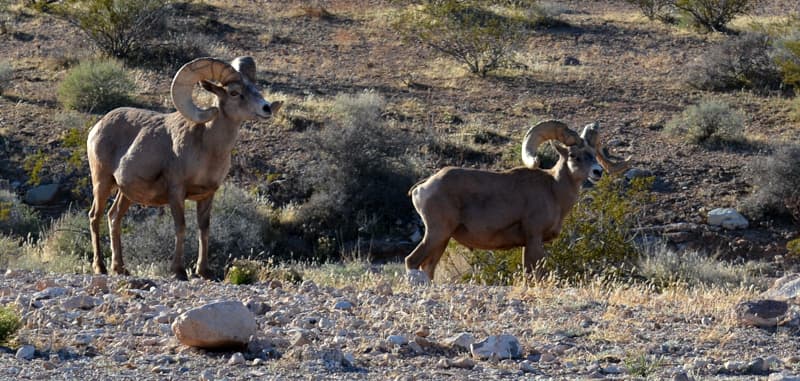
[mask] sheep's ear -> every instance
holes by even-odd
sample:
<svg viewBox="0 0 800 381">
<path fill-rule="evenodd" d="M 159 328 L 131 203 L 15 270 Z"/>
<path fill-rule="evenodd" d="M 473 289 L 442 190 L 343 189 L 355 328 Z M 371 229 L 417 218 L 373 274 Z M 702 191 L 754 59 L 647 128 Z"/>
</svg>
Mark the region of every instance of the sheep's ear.
<svg viewBox="0 0 800 381">
<path fill-rule="evenodd" d="M 226 91 L 224 87 L 220 86 L 218 86 L 208 81 L 204 80 L 201 81 L 201 86 L 206 90 L 213 93 L 218 96 L 221 97 L 226 95 Z"/>
<path fill-rule="evenodd" d="M 550 143 L 552 147 L 556 150 L 561 157 L 568 157 L 569 153 L 569 148 L 566 146 L 558 142 L 554 141 L 551 140 Z"/>
</svg>

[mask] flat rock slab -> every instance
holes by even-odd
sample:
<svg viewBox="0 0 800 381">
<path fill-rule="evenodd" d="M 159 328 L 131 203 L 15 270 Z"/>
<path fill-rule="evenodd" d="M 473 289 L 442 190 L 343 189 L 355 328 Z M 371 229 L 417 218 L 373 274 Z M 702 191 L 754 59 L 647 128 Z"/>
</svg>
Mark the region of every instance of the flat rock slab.
<svg viewBox="0 0 800 381">
<path fill-rule="evenodd" d="M 776 327 L 780 322 L 784 320 L 789 309 L 788 303 L 781 301 L 765 299 L 763 300 L 747 301 L 738 304 L 736 308 L 736 315 L 740 322 L 744 324 L 764 328 Z"/>
</svg>

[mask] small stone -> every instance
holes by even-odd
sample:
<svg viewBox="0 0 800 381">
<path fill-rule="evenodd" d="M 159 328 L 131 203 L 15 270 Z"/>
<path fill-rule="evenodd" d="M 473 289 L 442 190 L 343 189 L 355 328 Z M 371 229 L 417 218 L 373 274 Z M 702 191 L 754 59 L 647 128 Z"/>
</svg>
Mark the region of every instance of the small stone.
<svg viewBox="0 0 800 381">
<path fill-rule="evenodd" d="M 304 346 L 313 343 L 310 337 L 311 333 L 304 329 L 300 329 L 295 331 L 290 340 L 290 345 L 292 348 L 296 348 Z"/>
<path fill-rule="evenodd" d="M 554 354 L 548 352 L 542 354 L 539 361 L 542 363 L 550 363 L 554 362 L 558 359 L 557 358 Z"/>
<path fill-rule="evenodd" d="M 746 370 L 747 366 L 748 365 L 741 361 L 728 361 L 723 364 L 723 367 L 727 372 L 732 373 L 740 373 Z"/>
<path fill-rule="evenodd" d="M 534 366 L 531 361 L 527 360 L 525 360 L 519 363 L 519 370 L 525 373 L 532 373 L 537 371 L 537 370 Z"/>
<path fill-rule="evenodd" d="M 470 351 L 473 357 L 480 359 L 488 359 L 494 357 L 501 359 L 514 359 L 522 357 L 522 351 L 521 346 L 517 338 L 511 335 L 500 335 L 496 336 L 490 336 L 486 339 L 480 342 L 473 343 L 470 347 Z"/>
<path fill-rule="evenodd" d="M 46 370 L 52 370 L 58 367 L 57 366 L 57 365 L 52 362 L 48 361 L 46 361 L 42 363 L 43 368 Z"/>
<path fill-rule="evenodd" d="M 58 287 L 58 285 L 55 280 L 48 278 L 49 279 L 44 279 L 40 280 L 35 283 L 35 287 L 38 291 L 42 291 L 48 288 L 54 287 Z"/>
<path fill-rule="evenodd" d="M 128 361 L 128 356 L 124 351 L 120 350 L 115 352 L 111 355 L 112 360 L 118 363 L 123 363 Z"/>
<path fill-rule="evenodd" d="M 31 345 L 22 345 L 16 352 L 15 357 L 19 360 L 30 360 L 34 358 L 35 352 L 35 347 Z"/>
<path fill-rule="evenodd" d="M 792 375 L 781 372 L 779 373 L 771 373 L 768 378 L 768 381 L 800 381 L 800 376 Z"/>
<path fill-rule="evenodd" d="M 420 286 L 429 285 L 431 281 L 425 272 L 419 270 L 411 269 L 413 270 L 408 270 L 407 274 L 407 278 L 408 282 L 411 286 Z"/>
<path fill-rule="evenodd" d="M 62 296 L 67 293 L 67 289 L 62 287 L 49 287 L 45 289 L 32 295 L 32 300 L 39 300 L 50 299 Z"/>
<path fill-rule="evenodd" d="M 565 56 L 562 62 L 563 66 L 579 66 L 581 63 L 579 59 L 575 57 L 569 56 Z"/>
<path fill-rule="evenodd" d="M 334 309 L 341 310 L 349 311 L 350 310 L 354 307 L 353 303 L 348 300 L 340 300 L 335 303 L 334 308 Z"/>
<path fill-rule="evenodd" d="M 263 315 L 270 310 L 269 305 L 261 301 L 251 299 L 251 300 L 246 301 L 245 305 L 254 315 L 259 316 Z"/>
<path fill-rule="evenodd" d="M 437 360 L 436 366 L 437 368 L 446 369 L 450 367 L 450 363 L 448 359 L 443 358 L 438 361 Z"/>
<path fill-rule="evenodd" d="M 90 283 L 86 288 L 87 292 L 94 294 L 101 293 L 107 293 L 109 292 L 107 276 L 103 275 L 96 275 L 92 277 Z"/>
<path fill-rule="evenodd" d="M 200 381 L 215 381 L 215 375 L 213 370 L 211 369 L 207 369 L 200 373 Z"/>
<path fill-rule="evenodd" d="M 63 300 L 61 304 L 64 309 L 71 310 L 79 309 L 84 310 L 89 310 L 97 306 L 102 304 L 102 299 L 93 297 L 89 295 L 77 295 Z"/>
<path fill-rule="evenodd" d="M 408 343 L 408 341 L 404 336 L 398 335 L 389 335 L 386 340 L 389 344 L 396 346 L 400 346 L 404 345 Z"/>
<path fill-rule="evenodd" d="M 673 381 L 692 381 L 692 380 L 687 373 L 688 372 L 682 371 L 678 371 L 673 375 L 672 380 Z"/>
<path fill-rule="evenodd" d="M 375 291 L 376 294 L 384 296 L 389 296 L 393 295 L 393 291 L 392 288 L 391 283 L 387 282 L 388 281 L 383 281 L 376 286 Z"/>
<path fill-rule="evenodd" d="M 751 361 L 747 364 L 747 369 L 748 373 L 753 374 L 764 374 L 768 373 L 770 369 L 770 365 L 761 357 L 757 357 Z"/>
<path fill-rule="evenodd" d="M 452 367 L 462 369 L 472 369 L 475 365 L 475 361 L 470 358 L 466 356 L 462 356 L 450 361 L 450 367 Z"/>
<path fill-rule="evenodd" d="M 601 369 L 604 374 L 615 374 L 613 375 L 625 373 L 624 372 L 624 370 L 620 367 L 619 366 L 614 364 L 611 364 Z"/>
<path fill-rule="evenodd" d="M 245 359 L 242 353 L 240 352 L 235 352 L 231 357 L 228 362 L 228 365 L 242 365 L 246 363 Z"/>
<path fill-rule="evenodd" d="M 422 326 L 424 327 L 420 327 L 415 333 L 416 336 L 425 338 L 429 336 L 430 334 L 430 328 L 426 326 Z"/>
<path fill-rule="evenodd" d="M 72 342 L 76 345 L 81 346 L 85 346 L 91 344 L 94 338 L 91 335 L 87 334 L 77 334 Z"/>
<path fill-rule="evenodd" d="M 470 333 L 462 332 L 444 340 L 443 344 L 454 349 L 465 351 L 469 351 L 471 346 L 475 341 L 475 337 Z"/>
<path fill-rule="evenodd" d="M 335 327 L 335 322 L 327 318 L 322 317 L 319 321 L 317 325 L 319 329 L 330 329 Z"/>
<path fill-rule="evenodd" d="M 411 348 L 414 352 L 415 354 L 419 355 L 424 353 L 424 350 L 420 344 L 419 345 L 416 341 L 412 341 L 408 343 L 409 348 Z"/>
<path fill-rule="evenodd" d="M 644 169 L 636 168 L 632 168 L 628 170 L 627 170 L 624 175 L 625 179 L 629 181 L 634 179 L 641 178 L 651 177 L 652 176 L 652 172 L 648 170 Z"/>
<path fill-rule="evenodd" d="M 160 373 L 158 374 L 168 373 L 170 372 L 170 368 L 168 367 L 159 365 L 152 368 L 151 367 L 151 372 L 154 373 Z"/>
</svg>

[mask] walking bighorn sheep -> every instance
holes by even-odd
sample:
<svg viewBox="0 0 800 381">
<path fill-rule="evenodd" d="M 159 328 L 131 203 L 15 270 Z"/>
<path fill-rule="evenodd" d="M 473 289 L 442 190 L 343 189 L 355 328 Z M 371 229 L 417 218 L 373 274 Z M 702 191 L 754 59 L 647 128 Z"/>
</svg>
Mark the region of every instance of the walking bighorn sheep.
<svg viewBox="0 0 800 381">
<path fill-rule="evenodd" d="M 119 108 L 111 111 L 95 124 L 88 134 L 87 148 L 94 198 L 89 215 L 94 258 L 93 267 L 95 273 L 107 273 L 100 245 L 100 220 L 109 197 L 116 188 L 116 197 L 108 213 L 112 253 L 112 271 L 117 274 L 127 274 L 122 257 L 120 234 L 122 218 L 132 202 L 152 206 L 169 205 L 174 220 L 176 239 L 171 269 L 177 278 L 187 280 L 183 251 L 185 232 L 184 201 L 188 199 L 197 202 L 197 217 L 200 235 L 196 274 L 208 279 L 212 276 L 208 264 L 208 244 L 211 208 L 214 194 L 229 171 L 232 151 L 241 124 L 245 121 L 268 117 L 278 111 L 282 103 L 265 101 L 256 85 L 256 66 L 252 57 L 238 57 L 231 63 L 212 58 L 198 58 L 184 65 L 176 74 L 172 82 L 171 95 L 177 112 L 167 114 L 133 108 Z M 198 83 L 206 90 L 216 95 L 215 105 L 207 109 L 198 107 L 192 100 L 192 90 Z"/>
<path fill-rule="evenodd" d="M 561 229 L 563 220 L 576 202 L 581 185 L 588 178 L 595 182 L 602 176 L 602 168 L 597 161 L 609 172 L 616 173 L 628 167 L 628 161 L 614 163 L 606 156 L 598 142 L 599 123 L 588 124 L 580 136 L 560 121 L 549 120 L 538 123 L 527 131 L 522 146 L 522 158 L 525 166 L 501 172 L 453 167 L 445 168 L 413 187 L 410 192 L 413 203 L 425 226 L 425 234 L 418 246 L 405 258 L 406 267 L 410 274 L 421 269 L 429 280 L 433 279 L 435 269 L 451 237 L 468 248 L 491 250 L 524 246 L 523 263 L 526 273 L 531 273 L 545 254 L 543 244 L 556 238 Z M 553 144 L 561 158 L 551 169 L 540 169 L 536 151 L 541 142 L 555 140 L 563 144 Z"/>
</svg>

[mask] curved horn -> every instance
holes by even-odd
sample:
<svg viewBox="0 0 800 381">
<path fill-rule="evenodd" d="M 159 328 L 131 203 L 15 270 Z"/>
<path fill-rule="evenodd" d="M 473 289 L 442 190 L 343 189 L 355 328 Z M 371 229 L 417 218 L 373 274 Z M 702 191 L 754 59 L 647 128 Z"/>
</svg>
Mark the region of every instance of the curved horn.
<svg viewBox="0 0 800 381">
<path fill-rule="evenodd" d="M 249 56 L 241 56 L 243 57 L 238 57 L 231 62 L 231 64 L 234 68 L 245 76 L 250 82 L 255 83 L 256 81 L 256 64 L 253 58 Z"/>
<path fill-rule="evenodd" d="M 171 89 L 171 93 L 174 106 L 184 117 L 196 123 L 204 123 L 214 118 L 218 112 L 218 108 L 212 107 L 205 109 L 199 107 L 192 101 L 192 92 L 194 85 L 203 80 L 210 80 L 225 85 L 231 82 L 241 80 L 241 75 L 229 64 L 223 61 L 212 58 L 198 58 L 184 65 L 176 74 L 172 82 Z"/>
<path fill-rule="evenodd" d="M 538 123 L 529 129 L 526 134 L 522 144 L 522 159 L 525 166 L 532 169 L 539 167 L 539 160 L 536 154 L 537 149 L 540 144 L 549 140 L 556 140 L 568 146 L 572 146 L 581 142 L 581 138 L 564 123 L 556 120 L 547 120 Z"/>
<path fill-rule="evenodd" d="M 615 174 L 627 170 L 630 166 L 631 159 L 629 158 L 620 162 L 615 162 L 610 158 L 599 140 L 599 122 L 595 122 L 585 126 L 580 136 L 591 146 L 595 149 L 595 155 L 597 160 L 604 169 L 611 174 Z"/>
</svg>

